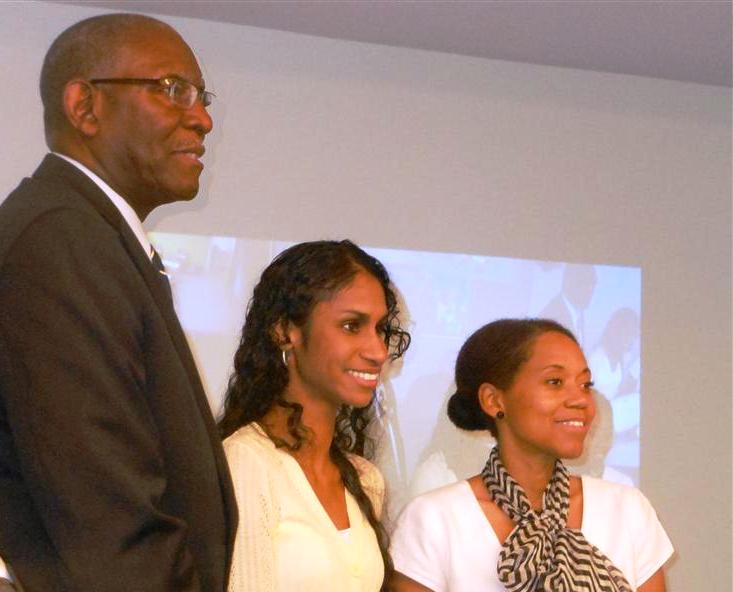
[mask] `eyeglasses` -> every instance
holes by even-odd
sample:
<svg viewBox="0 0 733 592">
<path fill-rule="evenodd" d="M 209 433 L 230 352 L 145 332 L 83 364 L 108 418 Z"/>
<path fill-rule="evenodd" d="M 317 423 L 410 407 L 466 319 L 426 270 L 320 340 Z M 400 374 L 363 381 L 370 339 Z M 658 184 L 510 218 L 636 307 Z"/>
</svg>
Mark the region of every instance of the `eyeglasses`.
<svg viewBox="0 0 733 592">
<path fill-rule="evenodd" d="M 158 79 L 142 78 L 108 78 L 92 79 L 88 81 L 92 84 L 131 84 L 154 85 L 162 88 L 174 105 L 183 109 L 190 109 L 195 103 L 198 98 L 205 107 L 210 105 L 215 95 L 211 92 L 199 87 L 188 81 L 179 77 L 173 76 L 166 76 Z"/>
</svg>

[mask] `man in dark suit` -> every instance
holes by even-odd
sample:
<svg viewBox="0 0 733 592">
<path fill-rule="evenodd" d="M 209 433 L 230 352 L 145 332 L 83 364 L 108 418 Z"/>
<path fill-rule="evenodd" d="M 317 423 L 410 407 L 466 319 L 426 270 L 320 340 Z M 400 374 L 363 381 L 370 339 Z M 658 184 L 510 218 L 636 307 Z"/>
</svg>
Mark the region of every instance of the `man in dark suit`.
<svg viewBox="0 0 733 592">
<path fill-rule="evenodd" d="M 45 59 L 40 80 L 46 139 L 52 153 L 0 206 L 0 554 L 26 592 L 74 591 L 177 592 L 225 590 L 236 525 L 236 509 L 225 459 L 196 367 L 175 313 L 167 281 L 141 227 L 141 221 L 160 204 L 192 199 L 197 194 L 204 138 L 213 125 L 205 107 L 211 99 L 192 51 L 174 30 L 160 21 L 139 15 L 106 15 L 79 22 L 56 38 Z"/>
</svg>

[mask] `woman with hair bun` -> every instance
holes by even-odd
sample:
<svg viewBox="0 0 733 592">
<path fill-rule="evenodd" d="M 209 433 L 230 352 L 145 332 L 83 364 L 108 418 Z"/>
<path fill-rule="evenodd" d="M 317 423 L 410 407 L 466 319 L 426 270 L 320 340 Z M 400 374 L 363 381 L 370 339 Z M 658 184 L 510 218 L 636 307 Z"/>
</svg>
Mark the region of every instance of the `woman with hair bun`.
<svg viewBox="0 0 733 592">
<path fill-rule="evenodd" d="M 489 323 L 470 336 L 459 352 L 455 370 L 456 391 L 449 400 L 448 415 L 457 427 L 468 430 L 489 430 L 497 441 L 481 474 L 420 496 L 408 504 L 397 521 L 391 548 L 395 569 L 392 591 L 398 592 L 632 592 L 665 592 L 663 565 L 674 551 L 649 501 L 635 488 L 588 477 L 570 476 L 560 459 L 580 457 L 595 413 L 590 370 L 574 335 L 558 323 L 543 319 L 506 319 Z"/>
<path fill-rule="evenodd" d="M 227 392 L 224 413 L 219 425 L 235 489 L 240 517 L 229 587 L 229 592 L 325 592 L 378 592 L 392 571 L 385 531 L 379 521 L 385 483 L 375 466 L 364 458 L 367 441 L 365 432 L 371 416 L 373 397 L 384 363 L 402 355 L 409 345 L 410 335 L 400 328 L 396 296 L 382 264 L 349 241 L 319 241 L 295 245 L 281 253 L 264 271 L 250 301 Z"/>
</svg>

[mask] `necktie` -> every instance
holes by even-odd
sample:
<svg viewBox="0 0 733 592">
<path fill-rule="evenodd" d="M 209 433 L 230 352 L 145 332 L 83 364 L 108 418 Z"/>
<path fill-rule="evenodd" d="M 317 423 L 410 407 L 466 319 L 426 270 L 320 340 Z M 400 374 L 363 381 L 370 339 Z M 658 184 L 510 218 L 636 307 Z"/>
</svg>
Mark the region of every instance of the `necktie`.
<svg viewBox="0 0 733 592">
<path fill-rule="evenodd" d="M 166 271 L 161 258 L 156 250 L 152 249 L 151 261 L 154 267 L 158 273 L 161 282 L 165 287 L 166 292 L 172 301 L 172 292 L 169 277 Z"/>
</svg>

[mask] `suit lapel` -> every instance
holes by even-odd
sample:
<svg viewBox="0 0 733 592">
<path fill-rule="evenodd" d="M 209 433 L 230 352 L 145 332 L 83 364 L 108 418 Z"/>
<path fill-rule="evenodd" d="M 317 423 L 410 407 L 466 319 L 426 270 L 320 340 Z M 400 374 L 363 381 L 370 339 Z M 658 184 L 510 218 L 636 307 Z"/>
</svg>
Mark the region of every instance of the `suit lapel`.
<svg viewBox="0 0 733 592">
<path fill-rule="evenodd" d="M 189 377 L 195 399 L 212 444 L 212 449 L 218 472 L 223 501 L 228 520 L 228 563 L 231 559 L 238 516 L 233 488 L 229 474 L 228 464 L 224 454 L 219 433 L 213 418 L 201 379 L 187 340 L 173 306 L 169 288 L 140 246 L 139 242 L 125 222 L 122 219 L 121 237 L 124 245 L 152 294 L 165 321 L 173 343 Z"/>
<path fill-rule="evenodd" d="M 54 155 L 48 155 L 34 174 L 34 178 L 56 178 L 61 177 L 67 182 L 93 207 L 118 234 L 125 250 L 146 284 L 158 306 L 168 328 L 177 351 L 191 379 L 190 381 L 196 391 L 204 391 L 186 340 L 166 289 L 150 260 L 149 254 L 145 253 L 140 243 L 119 211 L 99 187 L 79 169 Z M 210 409 L 204 416 L 211 417 Z"/>
</svg>

